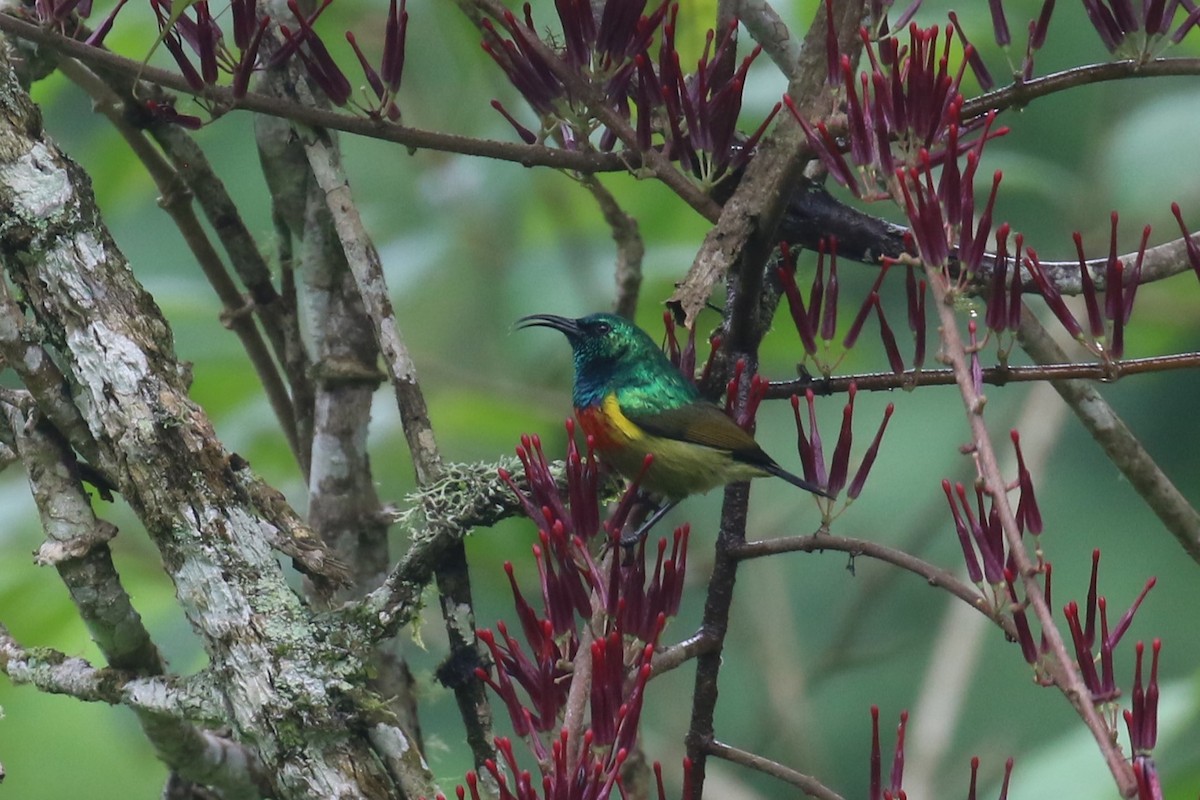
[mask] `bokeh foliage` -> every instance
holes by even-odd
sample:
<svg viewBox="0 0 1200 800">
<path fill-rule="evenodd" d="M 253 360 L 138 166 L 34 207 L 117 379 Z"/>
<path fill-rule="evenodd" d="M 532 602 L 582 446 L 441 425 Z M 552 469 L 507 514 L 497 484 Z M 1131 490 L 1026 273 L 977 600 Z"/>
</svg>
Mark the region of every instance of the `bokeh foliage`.
<svg viewBox="0 0 1200 800">
<path fill-rule="evenodd" d="M 402 329 L 414 353 L 442 450 L 449 460 L 491 460 L 509 452 L 522 432 L 540 432 L 551 454 L 561 450 L 561 421 L 569 412 L 569 358 L 557 337 L 510 333 L 511 321 L 528 312 L 579 314 L 608 308 L 613 300 L 612 240 L 590 197 L 564 174 L 341 137 L 349 174 L 365 220 L 382 250 Z M 852 797 L 865 792 L 871 704 L 889 721 L 915 703 L 931 670 L 930 651 L 950 601 L 910 576 L 862 559 L 850 566 L 842 555 L 795 555 L 749 564 L 738 590 L 724 670 L 716 730 L 721 738 L 810 772 Z M 1193 171 L 1200 91 L 1193 77 L 1089 86 L 1037 102 L 1009 117 L 1014 132 L 990 145 L 985 166 L 1006 171 L 996 215 L 1023 231 L 1044 257 L 1070 258 L 1072 229 L 1101 242 L 1114 207 L 1130 235 L 1149 222 L 1155 244 L 1173 237 L 1172 199 L 1200 220 L 1200 186 Z M 1160 579 L 1129 636 L 1164 639 L 1165 695 L 1159 760 L 1170 797 L 1194 797 L 1200 770 L 1196 749 L 1200 644 L 1192 611 L 1200 605 L 1195 569 L 1082 431 L 1069 419 L 1041 435 L 1058 437 L 1038 483 L 1058 605 L 1085 592 L 1091 549 L 1103 548 L 1102 583 L 1113 607 L 1123 610 L 1149 574 Z M 210 413 L 225 444 L 302 506 L 305 492 L 237 342 L 217 321 L 219 308 L 130 153 L 79 93 L 54 76 L 35 87 L 51 134 L 87 168 L 116 239 L 174 326 L 179 355 L 194 365 L 193 395 Z M 1104 797 L 1114 791 L 1067 704 L 1033 683 L 1017 649 L 986 628 L 961 714 L 948 736 L 938 792 L 964 793 L 969 755 L 982 755 L 986 774 L 997 775 L 1008 755 L 1018 758 L 1012 796 L 1021 798 Z M 27 800 L 83 795 L 97 800 L 158 796 L 165 774 L 127 712 L 45 695 L 0 681 L 0 759 L 8 770 L 4 791 Z M 969 477 L 969 466 L 956 449 L 965 438 L 959 398 L 948 388 L 859 399 L 863 419 L 876 419 L 887 401 L 897 403 L 896 416 L 867 491 L 840 523 L 844 533 L 918 547 L 930 559 L 953 568 L 959 557 L 938 481 Z M 511 129 L 487 104 L 493 96 L 520 110 L 520 103 L 450 3 L 413 2 L 411 47 L 401 99 L 406 121 L 424 127 L 512 140 Z M 20 641 L 100 661 L 55 575 L 31 563 L 40 535 L 23 477 L 14 466 L 0 476 L 0 617 Z M 1128 379 L 1105 391 L 1171 477 L 1196 501 L 1200 481 L 1195 404 L 1200 376 L 1184 372 Z M 604 180 L 639 223 L 648 248 L 639 322 L 657 332 L 661 303 L 689 264 L 708 226 L 655 182 L 614 174 Z M 174 670 L 202 668 L 204 656 L 177 610 L 153 549 L 127 508 L 98 502 L 99 512 L 122 529 L 112 548 L 123 579 Z M 1130 357 L 1200 349 L 1199 286 L 1190 274 L 1140 293 L 1126 347 Z M 265 248 L 274 237 L 248 115 L 236 112 L 197 134 Z M 444 649 L 440 624 L 426 624 L 420 639 L 399 642 L 422 677 L 424 725 L 436 773 L 450 786 L 468 766 L 453 701 L 430 677 Z M 513 617 L 500 562 L 523 559 L 533 538 L 530 525 L 514 522 L 476 533 L 468 543 L 481 623 Z M 649 756 L 677 765 L 692 691 L 690 666 L 656 680 L 644 715 Z M 385 391 L 376 403 L 373 462 L 382 496 L 401 505 L 413 482 L 395 412 Z M 755 486 L 751 525 L 754 537 L 809 531 L 818 521 L 810 501 L 781 484 Z M 1108 57 L 1076 5 L 1063 3 L 1038 62 L 1041 72 Z M 719 500 L 717 494 L 687 501 L 673 518 L 693 523 L 693 582 L 702 583 Z M 759 437 L 782 464 L 795 464 L 789 408 L 777 403 L 761 411 Z M 369 31 L 384 3 L 340 0 L 321 22 L 331 30 Z M 152 37 L 149 9 L 129 8 L 109 45 L 126 54 L 141 54 Z M 765 374 L 789 377 L 800 349 L 794 332 L 782 323 L 763 349 Z M 715 765 L 713 791 L 729 797 L 775 796 L 779 786 Z M 744 118 L 757 122 L 783 86 L 763 58 L 754 73 Z M 990 392 L 988 417 L 996 431 L 1012 425 L 1032 389 L 1015 386 Z M 992 47 L 985 3 L 973 3 L 959 16 L 998 76 L 1008 71 Z M 841 371 L 884 369 L 883 358 L 866 336 Z M 700 618 L 701 593 L 691 592 L 667 641 L 685 636 Z M 872 269 L 846 263 L 844 297 L 860 297 Z M 797 30 L 813 17 L 815 2 L 776 5 Z M 1040 2 L 1006 2 L 1013 26 L 1037 13 Z M 709 26 L 713 5 L 684 0 L 681 16 L 694 11 Z M 824 422 L 833 431 L 843 400 L 823 401 Z M 927 3 L 919 20 L 944 21 L 945 4 Z"/>
</svg>

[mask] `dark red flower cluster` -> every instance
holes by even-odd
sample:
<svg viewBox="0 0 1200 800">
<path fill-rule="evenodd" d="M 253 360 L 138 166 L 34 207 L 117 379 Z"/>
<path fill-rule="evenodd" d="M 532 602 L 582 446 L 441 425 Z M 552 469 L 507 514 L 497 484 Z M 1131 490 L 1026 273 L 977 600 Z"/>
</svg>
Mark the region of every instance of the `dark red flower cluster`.
<svg viewBox="0 0 1200 800">
<path fill-rule="evenodd" d="M 1086 308 L 1088 326 L 1085 330 L 1065 303 L 1055 282 L 1045 272 L 1033 248 L 1026 247 L 1025 265 L 1046 302 L 1064 328 L 1082 344 L 1101 359 L 1120 358 L 1124 353 L 1124 330 L 1130 318 L 1137 289 L 1141 281 L 1142 265 L 1151 229 L 1149 225 L 1144 228 L 1134 263 L 1130 269 L 1117 255 L 1117 234 L 1118 214 L 1114 211 L 1111 216 L 1111 232 L 1108 255 L 1104 266 L 1105 288 L 1103 301 L 1099 296 L 1092 270 L 1085 256 L 1081 234 L 1077 232 L 1073 235 L 1079 262 L 1080 280 Z"/>
<path fill-rule="evenodd" d="M 278 66 L 293 58 L 299 59 L 316 87 L 338 106 L 352 102 L 353 86 L 331 55 L 315 27 L 318 19 L 333 0 L 325 0 L 310 14 L 304 14 L 294 0 L 287 4 L 296 26 L 280 25 L 279 31 L 284 41 L 265 66 L 259 55 L 270 18 L 257 15 L 254 0 L 231 0 L 228 18 L 234 47 L 229 47 L 219 21 L 222 15 L 213 13 L 208 0 L 199 0 L 183 5 L 181 0 L 150 0 L 157 19 L 161 44 L 168 50 L 189 86 L 198 93 L 218 84 L 222 73 L 230 74 L 233 97 L 242 97 L 247 91 L 252 74 L 266 66 Z M 403 0 L 392 0 L 384 30 L 384 50 L 380 68 L 373 66 L 361 50 L 352 32 L 345 34 L 358 59 L 376 100 L 353 106 L 369 116 L 399 121 L 400 113 L 396 101 L 403 70 L 408 17 Z M 38 0 L 38 17 L 62 26 L 72 10 L 83 17 L 90 9 L 90 0 L 72 0 L 56 5 L 57 0 Z M 196 128 L 200 118 L 178 114 L 170 104 L 148 103 L 147 110 L 157 118 Z M 99 47 L 126 0 L 122 0 L 89 38 L 86 43 Z"/>
<path fill-rule="evenodd" d="M 827 244 L 824 239 L 819 243 L 817 264 L 810 289 L 807 304 L 796 280 L 797 271 L 793 254 L 786 243 L 781 243 L 781 259 L 776 271 L 794 324 L 807 355 L 813 357 L 820 372 L 828 377 L 836 367 L 841 355 L 834 359 L 829 358 L 830 344 L 836 335 L 839 292 L 840 288 L 837 272 L 837 240 L 831 238 Z M 885 257 L 873 284 L 841 341 L 844 353 L 855 346 L 869 316 L 874 312 L 879 324 L 880 339 L 892 370 L 896 374 L 904 373 L 906 367 L 895 334 L 886 317 L 881 300 L 881 286 L 895 260 Z M 913 366 L 919 369 L 924 363 L 926 335 L 925 279 L 917 279 L 913 267 L 906 266 L 907 323 L 914 338 Z M 827 248 L 829 257 L 828 281 L 825 275 L 825 259 Z M 817 337 L 823 341 L 824 347 L 818 350 Z"/>
<path fill-rule="evenodd" d="M 853 415 L 857 386 L 852 383 L 849 388 L 847 404 L 844 408 L 841 426 L 830 464 L 826 469 L 822 440 L 816 420 L 814 394 L 811 389 L 806 392 L 805 398 L 808 409 L 808 433 L 806 434 L 800 408 L 800 397 L 794 394 L 791 399 L 797 431 L 797 445 L 805 479 L 821 487 L 833 499 L 846 487 L 847 503 L 859 497 L 876 458 L 887 425 L 894 411 L 894 404 L 888 403 L 879 427 L 848 484 L 851 448 L 853 436 Z M 818 498 L 818 502 L 827 503 L 831 511 L 833 500 Z"/>
<path fill-rule="evenodd" d="M 1079 603 L 1072 601 L 1063 607 L 1081 675 L 1091 694 L 1093 702 L 1098 704 L 1113 701 L 1122 694 L 1114 681 L 1113 653 L 1132 622 L 1134 616 L 1146 596 L 1156 583 L 1156 578 L 1149 578 L 1132 605 L 1120 618 L 1110 632 L 1108 624 L 1106 597 L 1098 594 L 1098 569 L 1101 552 L 1094 549 L 1089 587 L 1081 621 Z M 1028 651 L 1033 646 L 1032 639 L 1022 642 L 1023 650 Z M 1099 619 L 1099 639 L 1096 628 L 1097 615 Z M 1095 669 L 1098 660 L 1101 670 Z M 1092 652 L 1098 648 L 1098 657 Z M 1140 667 L 1137 681 L 1140 685 Z M 1051 598 L 1047 589 L 1047 602 Z M 1030 660 L 1028 652 L 1025 657 Z"/>
<path fill-rule="evenodd" d="M 708 381 L 716 354 L 720 350 L 722 339 L 718 332 L 709 337 L 709 354 L 699 376 L 695 374 L 697 359 L 697 352 L 694 327 L 688 330 L 686 341 L 680 342 L 674 316 L 670 311 L 665 311 L 663 315 L 665 338 L 663 348 L 670 362 L 697 385 L 704 386 Z"/>
<path fill-rule="evenodd" d="M 666 154 L 708 184 L 714 183 L 730 171 L 738 169 L 746 163 L 764 132 L 781 107 L 778 103 L 747 140 L 738 141 L 736 126 L 741 108 L 743 90 L 748 70 L 761 51 L 761 46 L 756 46 L 732 75 L 724 64 L 736 52 L 738 23 L 731 21 L 710 59 L 710 50 L 714 40 L 713 30 L 708 32 L 706 43 L 695 73 L 689 77 L 684 74 L 675 45 L 675 27 L 678 10 L 677 4 L 672 7 L 669 19 L 664 26 L 659 58 L 659 73 L 656 77 L 644 57 L 639 61 L 640 95 L 643 110 L 639 115 L 639 137 L 643 148 L 650 146 L 650 138 L 640 136 L 643 129 L 648 130 L 652 112 L 659 106 L 655 99 L 659 97 L 668 123 L 663 133 Z"/>
<path fill-rule="evenodd" d="M 958 89 L 974 48 L 964 44 L 965 59 L 956 71 L 950 71 L 950 49 L 954 36 L 948 27 L 942 47 L 938 42 L 940 30 L 937 26 L 926 29 L 910 24 L 908 46 L 902 46 L 894 36 L 874 41 L 865 28 L 860 31 L 872 71 L 855 76 L 849 55 L 839 56 L 840 79 L 835 82 L 843 86 L 846 121 L 843 144 L 823 120 L 812 126 L 786 96 L 784 101 L 804 130 L 809 143 L 834 178 L 858 197 L 899 199 L 899 187 L 893 183 L 894 178 L 904 179 L 901 170 L 922 168 L 954 160 L 968 150 L 979 150 L 984 140 L 1005 134 L 1007 129 L 991 130 L 991 117 L 974 119 L 964 124 L 959 115 L 964 97 Z"/>
<path fill-rule="evenodd" d="M 1159 696 L 1158 669 L 1161 641 L 1155 638 L 1151 644 L 1152 652 L 1149 682 L 1143 687 L 1143 668 L 1144 644 L 1139 641 L 1136 646 L 1136 661 L 1134 685 L 1132 692 L 1132 709 L 1124 711 L 1123 716 L 1126 723 L 1133 758 L 1132 764 L 1138 787 L 1138 800 L 1162 800 L 1162 792 L 1155 763 L 1151 754 L 1157 739 L 1157 711 Z"/>
<path fill-rule="evenodd" d="M 761 49 L 756 47 L 735 70 L 728 66 L 737 48 L 737 21 L 718 35 L 710 31 L 695 73 L 688 75 L 683 71 L 675 40 L 678 5 L 663 3 L 645 15 L 646 1 L 609 0 L 599 5 L 580 0 L 555 3 L 563 34 L 561 45 L 544 41 L 545 48 L 533 45 L 541 39 L 527 3 L 522 21 L 508 11 L 497 21 L 502 30 L 490 21 L 482 22 L 487 37 L 482 45 L 541 119 L 539 133 L 532 132 L 495 100 L 493 104 L 529 144 L 551 135 L 563 148 L 611 150 L 619 140 L 615 131 L 604 127 L 594 144 L 590 139 L 595 121 L 595 111 L 587 107 L 587 99 L 574 96 L 565 74 L 592 88 L 602 103 L 631 125 L 637 140 L 625 144 L 645 151 L 656 146 L 704 183 L 711 184 L 746 162 L 778 106 L 747 140 L 740 139 L 736 129 L 747 71 Z M 656 38 L 659 46 L 657 59 L 649 51 Z"/>
<path fill-rule="evenodd" d="M 1176 14 L 1181 4 L 1180 0 L 1146 0 L 1142 2 L 1127 0 L 1082 0 L 1089 19 L 1110 52 L 1144 60 L 1151 57 L 1168 42 L 1177 43 L 1200 22 L 1200 8 L 1191 2 L 1184 2 L 1187 14 L 1183 21 L 1172 31 Z"/>
<path fill-rule="evenodd" d="M 659 540 L 654 568 L 647 570 L 644 540 L 632 552 L 616 547 L 638 490 L 635 480 L 603 523 L 600 516 L 602 486 L 599 467 L 590 444 L 582 454 L 574 443 L 574 422 L 568 422 L 569 446 L 563 480 L 550 467 L 537 437 L 524 437 L 517 453 L 524 466 L 525 485 L 520 487 L 510 473 L 501 472 L 539 528 L 539 542 L 533 547 L 542 607 L 536 610 L 520 589 L 511 562 L 506 564 L 523 642 L 502 622 L 477 634 L 492 656 L 492 667 L 475 673 L 505 702 L 515 733 L 527 741 L 543 774 L 536 784 L 528 771 L 520 770 L 509 740 L 496 740 L 501 762 L 489 761 L 483 766 L 499 787 L 502 798 L 605 798 L 620 784 L 620 768 L 637 738 L 642 703 L 654 652 L 667 619 L 679 611 L 689 534 L 686 525 L 675 531 L 668 555 L 668 541 Z M 563 725 L 574 682 L 587 675 L 588 725 L 580 740 Z M 467 774 L 467 789 L 459 788 L 459 797 L 479 797 L 476 773 Z M 588 546 L 607 542 L 608 548 Z"/>
<path fill-rule="evenodd" d="M 1144 599 L 1157 582 L 1150 577 L 1127 611 L 1110 628 L 1106 598 L 1098 592 L 1099 550 L 1094 550 L 1088 591 L 1083 605 L 1074 600 L 1064 605 L 1063 610 L 1077 667 L 1094 703 L 1099 706 L 1114 703 L 1122 694 L 1115 677 L 1114 654 Z M 1044 686 L 1054 682 L 1045 662 L 1049 648 L 1046 636 L 1035 638 L 1025 602 L 1019 599 L 1016 570 L 1011 561 L 1003 562 L 997 555 L 1003 542 L 992 512 L 986 529 L 977 524 L 959 484 L 957 490 L 983 563 L 982 570 L 965 537 L 962 516 L 954 509 L 955 522 L 966 558 L 968 573 L 977 584 L 984 580 L 1000 589 L 1011 616 L 1023 657 L 1035 670 L 1035 679 Z M 1142 687 L 1142 643 L 1138 643 L 1132 710 L 1125 713 L 1134 755 L 1147 755 L 1154 745 L 1158 693 L 1157 662 L 1160 643 L 1155 639 L 1154 658 L 1149 688 Z M 1044 561 L 1039 566 L 1045 600 L 1052 607 L 1052 564 Z M 943 486 L 954 510 L 948 482 L 944 481 Z M 982 518 L 982 499 L 978 518 Z"/>
<path fill-rule="evenodd" d="M 970 580 L 975 583 L 999 586 L 1006 581 L 1006 572 L 1014 572 L 1016 567 L 1004 537 L 994 499 L 988 505 L 982 485 L 975 483 L 974 508 L 964 484 L 943 479 L 942 486 L 951 511 Z M 1018 480 L 1019 496 L 1016 514 L 1018 529 L 1023 535 L 1027 530 L 1035 537 L 1043 532 L 1043 523 L 1036 500 L 1031 475 L 1025 464 L 1020 446 L 1019 434 L 1014 430 L 1011 435 L 1018 461 Z"/>
</svg>

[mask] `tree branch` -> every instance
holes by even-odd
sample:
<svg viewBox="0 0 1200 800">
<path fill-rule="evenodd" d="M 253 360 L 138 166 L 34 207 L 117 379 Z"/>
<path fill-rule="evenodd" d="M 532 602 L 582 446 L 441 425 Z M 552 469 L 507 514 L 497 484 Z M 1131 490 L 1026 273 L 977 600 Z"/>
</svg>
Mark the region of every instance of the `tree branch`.
<svg viewBox="0 0 1200 800">
<path fill-rule="evenodd" d="M 842 796 L 811 776 L 792 769 L 758 755 L 722 743 L 714 739 L 710 739 L 703 744 L 703 748 L 706 753 L 765 774 L 798 788 L 806 795 L 821 800 L 843 800 Z"/>
<path fill-rule="evenodd" d="M 1068 380 L 1115 382 L 1127 376 L 1200 368 L 1200 351 L 1169 355 L 1130 359 L 1117 359 L 1107 363 L 1048 363 L 1035 366 L 1014 366 L 1000 364 L 982 369 L 982 382 L 989 385 L 1002 386 L 1015 383 Z M 926 386 L 952 385 L 957 382 L 952 369 L 922 369 L 895 373 L 858 373 L 849 375 L 825 377 L 806 375 L 792 380 L 770 381 L 765 399 L 787 399 L 794 395 L 802 395 L 809 389 L 821 396 L 845 393 L 853 382 L 859 391 L 888 391 Z M 1067 354 L 1059 350 L 1057 355 L 1066 360 Z"/>
<path fill-rule="evenodd" d="M 1124 759 L 1092 702 L 1090 693 L 1069 655 L 1038 581 L 1038 571 L 1026 550 L 1011 507 L 1008 501 L 1006 484 L 1001 474 L 982 413 L 985 401 L 975 390 L 965 355 L 966 351 L 958 330 L 956 312 L 948 295 L 945 276 L 939 268 L 925 265 L 928 281 L 940 322 L 944 353 L 954 371 L 963 401 L 972 440 L 972 448 L 985 491 L 991 498 L 1008 546 L 1009 553 L 1025 591 L 1025 597 L 1037 617 L 1053 660 L 1053 679 L 1091 732 L 1122 795 L 1128 797 L 1136 794 L 1137 784 L 1129 764 Z"/>
<path fill-rule="evenodd" d="M 1076 377 L 1064 375 L 1050 382 L 1089 432 L 1150 508 L 1193 560 L 1200 564 L 1200 514 L 1160 468 L 1094 384 Z M 1028 308 L 1023 308 L 1018 342 L 1034 360 L 1040 363 L 1065 359 L 1066 355 Z M 1190 354 L 1190 366 L 1195 364 L 1196 354 Z"/>
<path fill-rule="evenodd" d="M 231 88 L 220 86 L 207 86 L 197 92 L 181 75 L 142 63 L 43 29 L 8 13 L 0 12 L 0 31 L 52 48 L 96 69 L 105 69 L 211 103 L 217 116 L 236 110 L 249 111 L 289 120 L 312 127 L 336 130 L 400 144 L 414 150 L 421 149 L 477 156 L 516 163 L 526 167 L 543 166 L 587 173 L 624 171 L 640 165 L 642 159 L 636 154 L 569 151 L 542 146 L 496 141 L 423 130 L 395 123 L 312 107 L 249 91 L 242 98 L 235 97 Z"/>
<path fill-rule="evenodd" d="M 963 122 L 983 116 L 989 111 L 1023 106 L 1034 100 L 1065 90 L 1092 84 L 1126 79 L 1192 75 L 1200 74 L 1200 58 L 1177 57 L 1173 58 L 1156 58 L 1143 62 L 1133 59 L 1079 66 L 1004 87 L 966 101 L 960 111 Z"/>
<path fill-rule="evenodd" d="M 125 141 L 151 177 L 160 195 L 160 205 L 172 219 L 222 305 L 222 322 L 238 336 L 261 383 L 290 448 L 298 463 L 303 463 L 291 397 L 247 307 L 247 300 L 237 288 L 199 221 L 191 205 L 192 194 L 172 167 L 144 136 L 127 122 L 124 115 L 124 104 L 106 84 L 76 61 L 68 58 L 59 60 L 59 69 L 94 100 L 94 105 L 110 122 Z"/>
<path fill-rule="evenodd" d="M 734 550 L 733 557 L 743 560 L 791 552 L 822 552 L 826 550 L 847 553 L 853 557 L 866 556 L 898 567 L 921 577 L 932 587 L 944 589 L 981 613 L 1000 627 L 1008 637 L 1015 640 L 1017 632 L 1010 619 L 993 611 L 977 588 L 964 582 L 951 572 L 936 566 L 904 551 L 884 545 L 872 540 L 832 535 L 822 530 L 810 535 L 786 537 L 745 543 Z"/>
<path fill-rule="evenodd" d="M 246 465 L 223 450 L 205 413 L 187 397 L 187 374 L 173 354 L 171 331 L 150 296 L 137 283 L 100 219 L 83 172 L 42 137 L 37 111 L 16 83 L 4 51 L 0 49 L 0 206 L 0 265 L 23 293 L 23 302 L 41 327 L 43 341 L 53 342 L 75 406 L 80 409 L 96 444 L 97 466 L 109 473 L 159 549 L 184 612 L 206 650 L 213 671 L 231 678 L 221 684 L 232 730 L 255 745 L 273 792 L 282 798 L 323 797 L 367 798 L 367 787 L 388 784 L 361 732 L 346 724 L 346 698 L 341 687 L 362 667 L 362 644 L 317 620 L 289 587 L 269 541 L 289 534 L 269 521 L 274 512 L 259 505 L 267 498 L 247 494 Z M 301 727 L 323 735 L 297 739 L 287 733 Z"/>
</svg>

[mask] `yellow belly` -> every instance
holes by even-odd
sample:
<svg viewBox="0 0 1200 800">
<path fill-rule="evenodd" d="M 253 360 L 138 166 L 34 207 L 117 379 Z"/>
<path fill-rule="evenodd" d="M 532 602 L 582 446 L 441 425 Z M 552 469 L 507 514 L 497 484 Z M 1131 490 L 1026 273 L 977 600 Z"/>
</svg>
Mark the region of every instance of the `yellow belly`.
<svg viewBox="0 0 1200 800">
<path fill-rule="evenodd" d="M 587 434 L 594 437 L 598 453 L 603 461 L 626 477 L 632 479 L 641 474 L 647 453 L 655 457 L 641 484 L 648 491 L 675 499 L 702 492 L 728 483 L 767 475 L 760 468 L 732 460 L 728 451 L 648 434 L 623 414 L 614 395 L 609 395 L 598 408 L 580 409 L 578 415 L 582 427 Z"/>
</svg>

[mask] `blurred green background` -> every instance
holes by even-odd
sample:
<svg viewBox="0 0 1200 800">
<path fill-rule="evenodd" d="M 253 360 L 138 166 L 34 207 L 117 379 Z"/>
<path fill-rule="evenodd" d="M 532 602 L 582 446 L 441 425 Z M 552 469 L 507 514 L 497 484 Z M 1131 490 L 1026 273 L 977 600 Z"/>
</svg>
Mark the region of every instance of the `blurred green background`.
<svg viewBox="0 0 1200 800">
<path fill-rule="evenodd" d="M 1035 686 L 1017 648 L 914 578 L 863 559 L 816 553 L 747 563 L 738 584 L 716 723 L 717 737 L 815 775 L 847 797 L 865 797 L 871 704 L 881 708 L 885 753 L 900 710 L 910 710 L 909 797 L 965 796 L 971 755 L 980 755 L 987 784 L 1015 757 L 1012 798 L 1116 797 L 1099 755 L 1061 695 Z M 493 460 L 511 451 L 521 433 L 538 432 L 560 454 L 569 406 L 570 362 L 561 338 L 536 331 L 509 335 L 515 318 L 535 311 L 575 315 L 609 308 L 613 299 L 612 240 L 589 195 L 562 174 L 342 137 L 347 169 L 364 218 L 383 255 L 403 334 L 412 350 L 444 456 L 453 461 Z M 1193 227 L 1200 226 L 1200 185 L 1195 176 L 1200 89 L 1195 78 L 1127 81 L 1072 90 L 1007 116 L 1013 132 L 989 145 L 982 171 L 1005 170 L 996 216 L 1024 233 L 1043 258 L 1073 258 L 1070 232 L 1080 230 L 1094 255 L 1105 251 L 1109 210 L 1121 212 L 1123 250 L 1132 250 L 1142 225 L 1153 225 L 1152 244 L 1178 236 L 1169 208 L 1177 200 Z M 1060 415 L 1056 396 L 1017 386 L 989 392 L 988 419 L 999 440 L 1020 418 L 1027 448 L 1043 442 L 1051 454 L 1033 468 L 1046 527 L 1043 546 L 1055 566 L 1055 604 L 1084 596 L 1092 548 L 1102 548 L 1101 589 L 1119 615 L 1151 574 L 1159 578 L 1117 657 L 1119 682 L 1131 681 L 1133 640 L 1162 637 L 1165 686 L 1158 757 L 1170 798 L 1195 798 L 1200 782 L 1197 740 L 1200 574 L 1073 419 Z M 174 326 L 179 357 L 194 363 L 194 396 L 211 414 L 222 440 L 300 506 L 305 493 L 236 339 L 218 324 L 218 305 L 156 200 L 153 185 L 112 130 L 76 89 L 53 77 L 35 87 L 50 133 L 88 170 L 115 238 Z M 970 477 L 960 400 L 950 388 L 859 397 L 856 429 L 861 453 L 888 401 L 898 409 L 865 494 L 838 521 L 835 531 L 912 548 L 954 570 L 962 563 L 939 483 Z M 97 800 L 158 797 L 165 774 L 127 711 L 50 696 L 0 680 L 0 759 L 8 773 L 0 794 L 24 800 L 84 796 Z M 527 124 L 533 119 L 450 4 L 413 0 L 402 106 L 408 123 L 424 128 L 516 140 L 487 102 L 498 97 Z M 31 563 L 41 537 L 23 475 L 14 466 L 0 476 L 0 619 L 25 646 L 48 646 L 101 663 L 54 573 Z M 1200 375 L 1180 372 L 1127 379 L 1104 391 L 1186 496 L 1200 502 L 1196 406 Z M 616 175 L 603 179 L 641 226 L 647 249 L 639 321 L 657 335 L 663 301 L 688 267 L 707 229 L 705 223 L 654 182 Z M 122 529 L 112 548 L 125 584 L 175 671 L 202 668 L 205 656 L 177 608 L 154 549 L 121 502 L 98 509 Z M 1200 288 L 1191 273 L 1141 291 L 1127 342 L 1130 357 L 1200 349 Z M 430 679 L 445 648 L 439 619 L 432 615 L 420 631 L 424 649 L 405 636 L 398 644 L 419 671 L 430 761 L 448 791 L 468 767 L 453 699 Z M 273 237 L 248 114 L 234 113 L 196 134 L 268 251 Z M 514 617 L 500 562 L 528 560 L 532 526 L 513 522 L 474 534 L 468 543 L 480 625 Z M 646 751 L 677 781 L 694 672 L 688 665 L 655 680 L 644 716 Z M 682 639 L 698 625 L 720 493 L 687 501 L 673 519 L 693 522 L 690 588 L 666 641 Z M 382 391 L 374 411 L 373 464 L 383 498 L 403 504 L 414 483 L 390 393 Z M 1108 58 L 1077 4 L 1058 4 L 1038 73 Z M 810 532 L 817 520 L 813 505 L 780 482 L 762 481 L 753 489 L 752 536 Z M 320 22 L 331 44 L 352 28 L 368 52 L 379 52 L 383 3 L 340 0 Z M 775 797 L 795 791 L 740 769 L 712 764 L 710 797 Z M 775 403 L 760 412 L 759 440 L 785 465 L 797 465 L 790 409 Z M 141 58 L 152 38 L 149 10 L 129 7 L 108 43 L 119 52 Z M 751 128 L 778 97 L 784 83 L 762 57 L 747 87 L 745 118 Z M 775 378 L 793 375 L 799 341 L 783 316 L 764 350 L 763 373 Z M 1008 74 L 1008 61 L 994 48 L 985 4 L 975 2 L 959 16 L 996 76 Z M 886 369 L 873 324 L 838 372 Z M 679 38 L 698 42 L 714 14 L 712 2 L 684 2 L 681 17 L 694 22 Z M 842 273 L 845 304 L 862 297 L 874 271 L 847 263 Z M 813 17 L 814 2 L 780 2 L 778 11 L 799 30 Z M 1005 2 L 1016 40 L 1041 3 Z M 834 438 L 843 398 L 819 402 L 827 442 Z M 928 2 L 917 20 L 944 23 L 947 4 Z M 334 44 L 354 81 L 359 73 L 347 48 Z M 892 301 L 894 327 L 903 331 L 902 301 Z M 539 3 L 534 17 L 549 24 L 549 3 Z M 1175 54 L 1198 54 L 1195 36 Z M 898 280 L 884 290 L 902 298 Z"/>
</svg>

